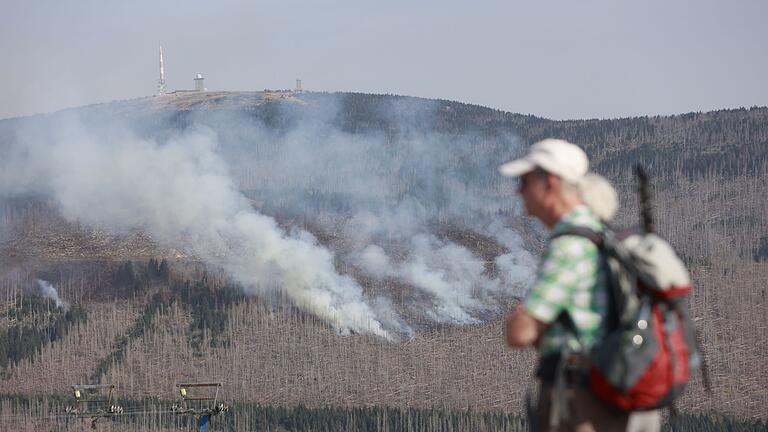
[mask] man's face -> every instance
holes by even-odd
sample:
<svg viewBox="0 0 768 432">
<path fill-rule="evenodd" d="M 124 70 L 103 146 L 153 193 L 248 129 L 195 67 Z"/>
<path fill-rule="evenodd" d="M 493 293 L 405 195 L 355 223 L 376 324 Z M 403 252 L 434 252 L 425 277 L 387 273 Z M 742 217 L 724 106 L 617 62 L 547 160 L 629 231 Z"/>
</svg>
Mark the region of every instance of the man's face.
<svg viewBox="0 0 768 432">
<path fill-rule="evenodd" d="M 547 179 L 548 175 L 544 170 L 536 169 L 519 177 L 518 194 L 522 197 L 528 214 L 543 221 L 547 201 L 548 191 Z"/>
</svg>

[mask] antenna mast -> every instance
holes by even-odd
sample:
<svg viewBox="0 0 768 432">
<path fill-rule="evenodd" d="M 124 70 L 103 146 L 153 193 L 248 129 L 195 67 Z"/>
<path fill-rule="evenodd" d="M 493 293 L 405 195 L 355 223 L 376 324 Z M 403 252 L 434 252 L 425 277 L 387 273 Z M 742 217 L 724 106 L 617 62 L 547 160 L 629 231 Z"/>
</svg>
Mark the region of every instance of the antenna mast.
<svg viewBox="0 0 768 432">
<path fill-rule="evenodd" d="M 164 95 L 166 92 L 166 85 L 165 81 L 164 72 L 163 51 L 162 46 L 160 46 L 159 51 L 159 78 L 157 86 L 157 95 Z"/>
</svg>

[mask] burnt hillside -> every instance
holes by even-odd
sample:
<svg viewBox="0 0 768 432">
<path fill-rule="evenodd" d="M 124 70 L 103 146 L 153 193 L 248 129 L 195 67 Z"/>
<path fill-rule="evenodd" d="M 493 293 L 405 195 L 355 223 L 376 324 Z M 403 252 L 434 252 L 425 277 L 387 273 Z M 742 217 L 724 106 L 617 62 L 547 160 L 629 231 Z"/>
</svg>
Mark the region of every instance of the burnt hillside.
<svg viewBox="0 0 768 432">
<path fill-rule="evenodd" d="M 594 161 L 593 169 L 609 177 L 618 187 L 623 205 L 616 224 L 631 225 L 637 220 L 632 166 L 641 162 L 651 174 L 658 227 L 690 265 L 696 287 L 690 305 L 711 371 L 715 392 L 708 396 L 697 377 L 681 405 L 682 411 L 764 419 L 768 404 L 764 341 L 768 339 L 768 188 L 768 108 L 757 108 L 627 119 L 554 121 L 455 102 L 385 95 L 272 92 L 184 93 L 90 106 L 46 115 L 0 121 L 0 154 L 5 161 L 0 192 L 0 379 L 7 392 L 28 395 L 66 394 L 73 383 L 116 383 L 126 398 L 172 399 L 175 381 L 224 381 L 227 400 L 281 406 L 391 406 L 519 412 L 534 360 L 532 353 L 510 352 L 501 345 L 500 316 L 523 292 L 545 234 L 521 214 L 514 195 L 515 183 L 496 174 L 496 167 L 542 137 L 560 137 L 583 145 Z M 240 263 L 239 257 L 259 254 L 244 238 L 260 243 L 259 251 L 278 241 L 281 251 L 299 245 L 303 253 L 329 261 L 322 271 L 348 289 L 338 298 L 369 309 L 394 341 L 388 342 L 368 327 L 336 322 L 298 291 L 284 288 L 301 269 L 286 264 L 248 273 L 263 264 Z M 203 225 L 189 216 L 211 202 L 200 219 L 258 225 L 258 231 L 225 231 L 230 224 Z M 66 311 L 40 296 L 37 280 L 49 281 L 72 308 Z M 189 181 L 182 189 L 168 187 L 178 177 Z M 34 335 L 34 344 L 23 345 L 24 334 Z M 338 302 L 333 290 L 320 292 Z"/>
</svg>

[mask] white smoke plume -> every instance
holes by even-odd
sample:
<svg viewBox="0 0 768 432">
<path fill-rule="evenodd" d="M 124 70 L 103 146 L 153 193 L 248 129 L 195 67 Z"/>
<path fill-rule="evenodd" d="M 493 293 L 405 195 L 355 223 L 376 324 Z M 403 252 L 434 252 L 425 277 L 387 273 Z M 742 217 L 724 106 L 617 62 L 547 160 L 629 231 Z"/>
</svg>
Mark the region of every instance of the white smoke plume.
<svg viewBox="0 0 768 432">
<path fill-rule="evenodd" d="M 480 322 L 470 312 L 486 312 L 489 308 L 489 299 L 483 297 L 487 292 L 497 290 L 499 286 L 498 281 L 488 279 L 484 275 L 484 264 L 467 249 L 453 243 L 443 241 L 432 235 L 426 234 L 419 234 L 411 238 L 409 256 L 404 262 L 394 263 L 382 248 L 374 244 L 367 246 L 359 255 L 358 264 L 374 276 L 397 278 L 425 291 L 435 299 L 435 304 L 425 310 L 427 315 L 436 321 L 467 324 Z"/>
<path fill-rule="evenodd" d="M 164 143 L 138 138 L 128 131 L 113 128 L 94 134 L 70 120 L 51 141 L 25 141 L 28 158 L 5 165 L 3 186 L 12 190 L 49 190 L 56 199 L 63 215 L 69 219 L 95 226 L 116 230 L 140 228 L 162 241 L 172 243 L 182 241 L 191 252 L 207 261 L 221 265 L 247 287 L 279 285 L 296 304 L 326 320 L 342 333 L 352 331 L 390 337 L 362 296 L 362 289 L 351 278 L 340 275 L 334 270 L 333 255 L 321 246 L 306 232 L 285 233 L 273 219 L 253 211 L 249 202 L 236 188 L 223 161 L 216 153 L 216 136 L 205 128 L 181 135 Z M 38 173 L 35 177 L 20 175 L 19 170 Z"/>
<path fill-rule="evenodd" d="M 537 259 L 528 251 L 523 246 L 524 243 L 520 235 L 515 231 L 505 227 L 498 219 L 486 227 L 487 232 L 499 241 L 506 248 L 508 252 L 502 255 L 497 256 L 494 261 L 499 272 L 503 285 L 512 291 L 509 293 L 517 297 L 524 297 L 527 290 L 533 282 L 535 277 L 535 271 L 537 264 Z"/>
<path fill-rule="evenodd" d="M 56 306 L 65 310 L 69 310 L 69 305 L 67 302 L 60 298 L 56 289 L 53 285 L 46 281 L 41 279 L 36 279 L 36 284 L 40 294 L 41 295 L 54 301 Z"/>
<path fill-rule="evenodd" d="M 281 197 L 283 206 L 298 214 L 335 214 L 330 220 L 344 219 L 342 233 L 351 246 L 344 256 L 346 260 L 373 277 L 381 279 L 396 279 L 427 295 L 432 302 L 418 305 L 422 312 L 434 321 L 464 324 L 478 322 L 478 317 L 500 309 L 499 297 L 521 296 L 532 279 L 536 263 L 532 256 L 522 248 L 522 241 L 513 230 L 504 229 L 498 214 L 517 208 L 512 185 L 488 186 L 499 179 L 493 168 L 508 155 L 503 154 L 505 142 L 488 145 L 485 137 L 473 132 L 450 135 L 427 131 L 435 120 L 433 115 L 440 108 L 436 103 L 395 98 L 378 108 L 377 115 L 395 126 L 390 136 L 383 136 L 380 131 L 348 133 L 331 126 L 328 119 L 301 118 L 302 122 L 277 139 L 274 152 L 260 148 L 257 166 L 278 173 L 290 173 L 278 181 L 273 174 L 262 178 L 262 182 L 275 182 L 267 189 Z M 435 222 L 461 221 L 463 228 L 487 233 L 510 250 L 494 262 L 500 274 L 492 278 L 486 273 L 486 263 L 467 248 L 433 234 Z M 243 157 L 239 151 L 235 159 L 252 163 L 255 157 Z M 512 137 L 505 144 L 518 152 L 517 142 Z M 489 196 L 488 190 L 502 190 L 502 196 Z M 343 206 L 334 205 L 337 196 L 342 196 Z M 314 191 L 310 196 L 300 193 L 308 190 Z M 253 182 L 253 187 L 260 189 L 260 182 Z M 487 154 L 476 151 L 488 147 Z M 260 130 L 249 135 L 265 133 Z"/>
<path fill-rule="evenodd" d="M 499 298 L 512 295 L 521 296 L 531 280 L 536 263 L 534 258 L 521 247 L 522 241 L 513 231 L 494 226 L 494 234 L 504 238 L 503 246 L 515 248 L 508 253 L 497 257 L 495 263 L 500 271 L 498 277 L 493 278 L 487 274 L 485 262 L 465 247 L 430 233 L 427 212 L 423 207 L 411 202 L 407 202 L 390 212 L 385 211 L 377 215 L 364 210 L 351 218 L 345 227 L 345 235 L 360 247 L 349 253 L 351 262 L 372 276 L 380 279 L 389 278 L 400 280 L 429 295 L 433 300 L 433 304 L 419 305 L 427 316 L 435 321 L 462 324 L 474 324 L 480 321 L 477 316 L 500 311 Z M 403 257 L 393 257 L 380 245 L 394 241 L 400 241 L 404 246 Z"/>
<path fill-rule="evenodd" d="M 279 287 L 299 306 L 323 318 L 342 333 L 352 331 L 386 336 L 412 333 L 384 292 L 368 297 L 351 277 L 337 273 L 333 261 L 341 259 L 374 278 L 400 280 L 426 296 L 430 304 L 416 305 L 431 320 L 454 323 L 476 323 L 488 312 L 499 312 L 499 298 L 523 295 L 536 266 L 516 232 L 504 227 L 503 219 L 518 207 L 513 186 L 497 175 L 496 166 L 521 150 L 513 136 L 487 136 L 475 131 L 446 134 L 430 130 L 442 108 L 439 103 L 391 97 L 375 108 L 373 116 L 390 126 L 369 131 L 349 130 L 340 123 L 343 99 L 305 95 L 313 109 L 304 110 L 280 104 L 282 122 L 275 126 L 243 113 L 204 111 L 187 115 L 182 128 L 160 115 L 145 121 L 149 126 L 101 124 L 62 115 L 46 127 L 17 131 L 16 145 L 3 147 L 4 160 L 0 162 L 0 194 L 43 193 L 53 196 L 67 219 L 115 230 L 141 228 L 165 243 L 183 242 L 191 252 L 226 269 L 250 291 Z M 488 273 L 488 262 L 465 247 L 435 233 L 434 225 L 447 222 L 495 238 L 508 252 L 490 260 L 499 272 Z M 336 256 L 305 230 L 280 228 L 271 214 L 307 218 L 344 237 L 346 246 Z"/>
</svg>

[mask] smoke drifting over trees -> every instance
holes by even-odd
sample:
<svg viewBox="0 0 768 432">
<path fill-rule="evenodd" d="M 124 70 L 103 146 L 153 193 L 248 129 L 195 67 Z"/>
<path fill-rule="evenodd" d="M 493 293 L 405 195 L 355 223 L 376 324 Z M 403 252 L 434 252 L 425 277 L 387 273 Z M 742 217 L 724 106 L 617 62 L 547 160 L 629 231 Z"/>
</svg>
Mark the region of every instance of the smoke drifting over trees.
<svg viewBox="0 0 768 432">
<path fill-rule="evenodd" d="M 37 288 L 38 288 L 41 296 L 48 298 L 54 301 L 56 307 L 62 308 L 65 310 L 69 310 L 69 304 L 65 301 L 59 297 L 58 293 L 55 287 L 48 282 L 44 280 L 36 279 Z"/>
<path fill-rule="evenodd" d="M 439 103 L 426 104 L 399 97 L 377 107 L 372 116 L 389 126 L 383 130 L 349 130 L 338 112 L 345 99 L 308 97 L 304 102 L 272 104 L 273 115 L 249 116 L 249 112 L 224 110 L 185 113 L 183 117 L 163 112 L 152 117 L 85 113 L 61 113 L 17 128 L 13 139 L 4 144 L 0 192 L 4 197 L 31 194 L 51 197 L 67 220 L 114 231 L 143 230 L 164 244 L 177 245 L 190 254 L 225 269 L 250 293 L 279 289 L 298 306 L 320 316 L 340 332 L 356 331 L 392 338 L 410 334 L 410 326 L 398 315 L 386 293 L 365 293 L 350 273 L 364 273 L 366 277 L 400 280 L 422 301 L 408 307 L 423 311 L 423 318 L 439 322 L 476 323 L 488 312 L 498 312 L 505 299 L 521 294 L 534 269 L 534 259 L 522 248 L 517 233 L 504 227 L 505 216 L 515 211 L 512 183 L 499 178 L 494 167 L 520 149 L 515 138 L 501 136 L 480 147 L 475 144 L 489 139 L 471 131 L 453 134 L 435 131 Z M 494 267 L 507 271 L 490 271 L 486 261 L 463 246 L 435 235 L 435 225 L 450 223 L 494 237 L 510 252 L 495 258 Z M 332 250 L 307 231 L 274 218 L 311 220 L 324 232 L 337 232 L 341 241 Z"/>
<path fill-rule="evenodd" d="M 520 412 L 534 353 L 507 350 L 502 346 L 500 316 L 491 312 L 527 286 L 534 259 L 526 250 L 536 251 L 544 234 L 519 216 L 513 183 L 497 175 L 494 168 L 520 151 L 513 132 L 526 144 L 554 135 L 584 145 L 597 171 L 616 184 L 622 205 L 615 223 L 621 227 L 637 223 L 637 202 L 631 166 L 641 162 L 651 175 L 657 227 L 689 264 L 695 287 L 689 303 L 709 366 L 714 392 L 706 394 L 697 375 L 679 404 L 683 413 L 721 413 L 763 420 L 768 406 L 764 341 L 768 340 L 765 235 L 768 230 L 768 108 L 758 108 L 620 120 L 552 121 L 453 102 L 358 94 L 217 93 L 205 92 L 108 104 L 34 118 L 0 121 L 0 264 L 4 270 L 0 278 L 0 325 L 18 350 L 9 350 L 4 387 L 26 394 L 68 394 L 72 383 L 86 382 L 95 376 L 121 387 L 120 397 L 170 395 L 179 380 L 220 379 L 225 382 L 226 399 L 266 405 L 440 407 L 456 410 Z M 287 295 L 280 273 L 259 274 L 265 267 L 250 266 L 239 230 L 194 231 L 218 211 L 209 211 L 208 201 L 241 203 L 231 207 L 264 220 L 282 246 L 282 236 L 328 257 L 328 278 L 348 278 L 354 297 L 326 294 L 340 303 L 356 298 L 393 338 L 415 336 L 405 343 L 392 344 L 379 337 L 338 337 L 328 320 L 308 315 L 308 306 Z M 83 216 L 67 213 L 53 186 L 79 174 L 60 164 L 88 167 L 75 159 L 92 157 L 86 151 L 58 160 L 51 151 L 67 138 L 72 152 L 82 141 L 110 156 L 139 151 L 137 175 L 120 174 L 116 161 L 91 177 L 97 184 L 68 198 Z M 49 280 L 72 306 L 69 319 L 51 300 L 26 295 L 37 279 Z M 150 232 L 146 221 L 157 219 L 143 196 L 184 209 Z M 52 316 L 69 330 L 55 341 L 41 337 L 39 345 L 25 344 L 28 326 L 47 336 Z M 195 189 L 200 209 L 168 194 Z M 203 176 L 186 188 L 172 184 L 197 169 Z M 99 228 L 102 201 L 110 201 L 113 218 Z M 98 191 L 115 189 L 112 183 L 128 184 L 119 194 Z M 250 272 L 235 281 L 234 272 L 242 265 Z M 78 306 L 88 311 L 87 320 L 76 318 Z M 202 190 L 215 180 L 226 187 Z M 183 155 L 167 164 L 168 153 Z M 259 295 L 241 297 L 240 289 Z"/>
</svg>

